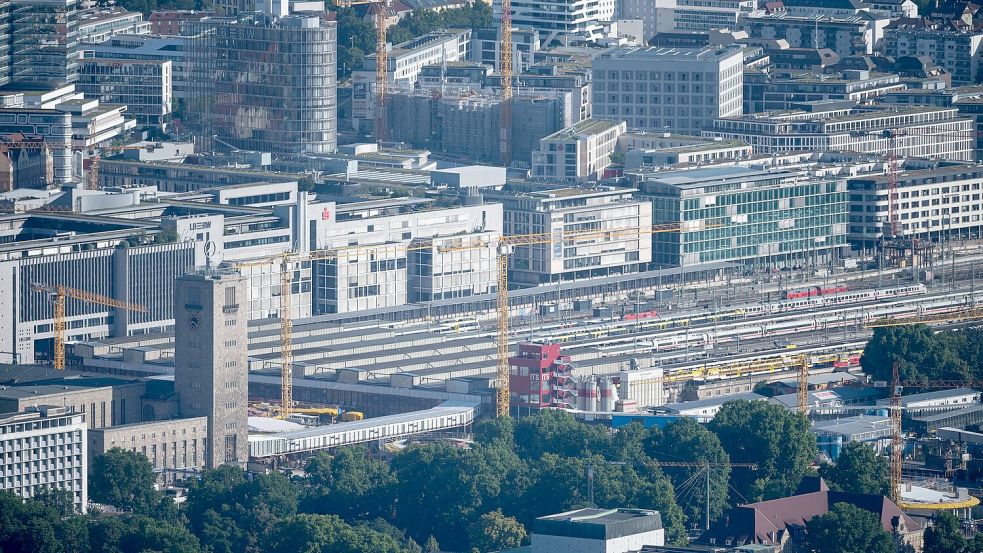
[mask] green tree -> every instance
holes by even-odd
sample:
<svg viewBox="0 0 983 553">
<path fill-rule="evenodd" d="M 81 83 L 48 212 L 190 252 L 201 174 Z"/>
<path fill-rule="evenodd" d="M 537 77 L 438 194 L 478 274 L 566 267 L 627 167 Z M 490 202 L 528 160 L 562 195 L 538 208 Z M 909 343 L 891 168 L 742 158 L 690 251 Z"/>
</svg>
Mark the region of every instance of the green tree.
<svg viewBox="0 0 983 553">
<path fill-rule="evenodd" d="M 363 526 L 355 527 L 349 525 L 335 515 L 298 514 L 285 518 L 273 532 L 271 541 L 274 546 L 271 550 L 287 553 L 359 553 L 371 551 L 381 553 L 401 553 L 403 550 L 398 542 L 390 536 Z"/>
<path fill-rule="evenodd" d="M 424 553 L 435 553 L 441 550 L 439 543 L 433 535 L 428 537 L 428 538 L 423 547 Z"/>
<path fill-rule="evenodd" d="M 141 513 L 145 513 L 158 503 L 161 497 L 154 487 L 156 481 L 151 463 L 145 456 L 137 452 L 114 448 L 93 458 L 89 469 L 89 494 L 92 501 L 111 505 L 120 509 Z"/>
<path fill-rule="evenodd" d="M 980 549 L 969 549 L 969 545 L 962 533 L 959 520 L 953 514 L 943 511 L 935 516 L 930 527 L 926 529 L 924 537 L 924 548 L 923 553 L 978 553 Z"/>
<path fill-rule="evenodd" d="M 387 463 L 368 459 L 366 448 L 359 446 L 338 449 L 333 455 L 323 452 L 312 457 L 306 465 L 307 487 L 303 503 L 305 511 L 322 514 L 335 514 L 349 521 L 391 517 L 393 508 L 391 487 L 396 484 Z"/>
<path fill-rule="evenodd" d="M 576 457 L 594 451 L 603 451 L 609 446 L 611 438 L 607 431 L 601 426 L 588 425 L 577 421 L 570 413 L 558 410 L 545 410 L 537 414 L 523 419 L 515 424 L 514 439 L 519 456 L 524 459 L 535 459 L 546 453 L 553 453 L 567 457 Z"/>
<path fill-rule="evenodd" d="M 87 530 L 82 517 L 74 516 L 63 517 L 57 508 L 32 499 L 24 500 L 8 491 L 0 491 L 0 551 L 22 551 L 34 553 L 85 553 L 89 552 Z"/>
<path fill-rule="evenodd" d="M 515 446 L 515 419 L 508 417 L 482 418 L 474 427 L 474 438 L 476 442 L 487 445 L 498 444 L 512 451 Z"/>
<path fill-rule="evenodd" d="M 197 538 L 187 530 L 184 526 L 143 516 L 133 516 L 126 520 L 124 524 L 125 529 L 119 539 L 118 544 L 119 549 L 125 552 L 138 551 L 151 551 L 165 553 L 199 553 L 201 549 Z"/>
<path fill-rule="evenodd" d="M 902 381 L 913 382 L 944 379 L 961 380 L 975 376 L 964 357 L 979 361 L 981 355 L 979 339 L 983 337 L 978 331 L 936 333 L 926 325 L 913 325 L 876 328 L 864 351 L 861 361 L 862 369 L 875 380 L 890 381 L 894 362 L 898 363 L 899 375 Z M 978 368 L 976 376 L 983 374 Z"/>
<path fill-rule="evenodd" d="M 806 537 L 807 549 L 815 553 L 895 553 L 896 549 L 892 536 L 884 530 L 878 518 L 870 512 L 846 503 L 837 503 L 827 514 L 815 517 L 806 523 Z"/>
<path fill-rule="evenodd" d="M 519 547 L 526 536 L 526 531 L 523 525 L 514 518 L 503 515 L 499 509 L 482 515 L 477 521 L 471 524 L 468 530 L 471 546 L 484 553 Z"/>
<path fill-rule="evenodd" d="M 839 456 L 834 464 L 827 464 L 820 467 L 819 473 L 834 490 L 865 494 L 888 495 L 890 491 L 889 468 L 886 458 L 877 454 L 871 447 L 859 442 L 851 442 L 842 448 Z"/>
<path fill-rule="evenodd" d="M 730 459 L 716 435 L 691 418 L 683 418 L 666 428 L 663 434 L 651 434 L 644 442 L 646 454 L 653 459 L 660 461 L 684 461 L 714 465 L 710 467 L 710 511 L 711 521 L 719 518 L 729 506 L 728 498 L 731 469 L 726 465 Z M 706 485 L 693 485 L 681 506 L 691 524 L 701 523 L 706 516 Z M 687 482 L 696 478 L 703 482 L 706 477 L 703 468 L 675 467 L 662 468 L 677 489 Z M 705 475 L 700 478 L 697 473 Z"/>
<path fill-rule="evenodd" d="M 731 476 L 732 486 L 745 498 L 750 501 L 787 496 L 795 490 L 816 454 L 816 441 L 804 416 L 790 411 L 781 406 L 762 401 L 745 401 L 726 402 L 707 427 L 716 435 L 732 462 L 755 463 L 758 470 L 734 471 Z"/>
</svg>

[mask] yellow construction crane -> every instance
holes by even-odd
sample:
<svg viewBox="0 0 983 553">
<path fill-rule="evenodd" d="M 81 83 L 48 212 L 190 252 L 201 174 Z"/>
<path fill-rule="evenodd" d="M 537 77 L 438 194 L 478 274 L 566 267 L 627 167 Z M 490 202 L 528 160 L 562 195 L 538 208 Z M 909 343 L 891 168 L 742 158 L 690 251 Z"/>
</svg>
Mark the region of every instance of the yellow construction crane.
<svg viewBox="0 0 983 553">
<path fill-rule="evenodd" d="M 501 152 L 501 164 L 508 167 L 511 162 L 511 138 L 513 89 L 512 91 L 513 62 L 512 17 L 510 0 L 501 0 L 501 54 L 500 58 L 501 112 L 500 146 Z"/>
<path fill-rule="evenodd" d="M 33 290 L 50 293 L 54 296 L 54 327 L 55 331 L 54 350 L 54 367 L 60 370 L 65 368 L 65 335 L 66 299 L 70 298 L 86 302 L 130 311 L 143 312 L 147 311 L 145 306 L 122 301 L 98 294 L 61 285 L 51 286 L 40 284 L 33 284 Z"/>
<path fill-rule="evenodd" d="M 388 17 L 387 10 L 392 0 L 337 0 L 337 6 L 349 8 L 356 5 L 369 5 L 374 13 L 376 30 L 376 47 L 375 113 L 375 130 L 377 142 L 381 143 L 385 141 L 387 133 L 385 107 L 388 79 L 388 61 L 387 38 Z"/>
<path fill-rule="evenodd" d="M 808 390 L 809 368 L 810 366 L 809 359 L 805 354 L 798 356 L 798 376 L 797 399 L 799 412 L 808 417 Z"/>
<path fill-rule="evenodd" d="M 653 234 L 715 228 L 721 225 L 694 224 L 690 227 L 677 223 L 642 228 L 636 227 L 570 232 L 559 235 L 544 233 L 520 235 L 505 235 L 488 239 L 469 239 L 465 236 L 455 245 L 437 248 L 442 253 L 489 248 L 495 248 L 497 272 L 497 330 L 496 415 L 509 416 L 509 341 L 508 260 L 516 248 L 551 245 L 558 241 L 575 248 L 580 242 L 599 243 L 637 239 L 649 239 Z M 292 275 L 288 264 L 356 257 L 360 255 L 384 253 L 395 254 L 435 249 L 432 244 L 386 244 L 330 248 L 308 252 L 286 252 L 272 259 L 232 263 L 237 268 L 273 265 L 279 264 L 281 273 L 280 306 L 281 336 L 281 396 L 280 417 L 288 416 L 292 403 L 292 358 L 291 313 Z"/>
</svg>

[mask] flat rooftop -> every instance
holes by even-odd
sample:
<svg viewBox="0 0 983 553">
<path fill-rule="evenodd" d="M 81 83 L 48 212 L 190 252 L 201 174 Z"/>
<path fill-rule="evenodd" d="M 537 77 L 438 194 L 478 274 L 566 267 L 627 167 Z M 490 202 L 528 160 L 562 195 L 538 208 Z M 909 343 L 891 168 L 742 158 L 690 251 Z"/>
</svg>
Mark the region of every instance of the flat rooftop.
<svg viewBox="0 0 983 553">
<path fill-rule="evenodd" d="M 737 47 L 708 47 L 699 48 L 653 47 L 627 48 L 616 48 L 604 53 L 599 59 L 628 59 L 691 62 L 698 61 L 710 62 L 723 60 L 735 56 L 743 56 L 742 49 Z"/>
<path fill-rule="evenodd" d="M 544 138 L 545 141 L 566 140 L 581 138 L 587 138 L 607 131 L 617 127 L 623 123 L 623 121 L 588 118 Z"/>
</svg>

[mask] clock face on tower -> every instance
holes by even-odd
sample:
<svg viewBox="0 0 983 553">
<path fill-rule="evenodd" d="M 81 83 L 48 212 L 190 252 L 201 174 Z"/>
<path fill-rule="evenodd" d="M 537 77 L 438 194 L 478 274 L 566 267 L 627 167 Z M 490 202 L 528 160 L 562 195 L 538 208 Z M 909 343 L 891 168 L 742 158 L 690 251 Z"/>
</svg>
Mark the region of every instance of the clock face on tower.
<svg viewBox="0 0 983 553">
<path fill-rule="evenodd" d="M 188 326 L 193 329 L 197 328 L 200 324 L 200 319 L 198 315 L 191 315 L 188 319 Z"/>
</svg>

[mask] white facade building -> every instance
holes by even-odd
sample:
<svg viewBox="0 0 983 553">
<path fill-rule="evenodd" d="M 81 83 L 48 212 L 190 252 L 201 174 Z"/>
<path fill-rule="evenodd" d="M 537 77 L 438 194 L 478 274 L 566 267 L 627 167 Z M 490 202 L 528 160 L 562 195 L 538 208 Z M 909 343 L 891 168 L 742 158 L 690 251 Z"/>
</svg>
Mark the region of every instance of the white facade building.
<svg viewBox="0 0 983 553">
<path fill-rule="evenodd" d="M 665 534 L 660 513 L 656 511 L 636 509 L 606 509 L 587 508 L 538 518 L 537 517 L 531 537 L 531 553 L 627 553 L 633 551 L 642 551 L 644 546 L 665 546 Z"/>
<path fill-rule="evenodd" d="M 434 32 L 391 47 L 388 53 L 387 84 L 388 89 L 394 91 L 411 91 L 415 86 L 422 68 L 429 65 L 468 60 L 471 43 L 471 32 L 467 30 Z M 376 58 L 374 54 L 366 57 L 361 68 L 352 72 L 353 93 L 352 106 L 353 128 L 363 132 L 371 131 L 374 123 L 375 103 Z"/>
<path fill-rule="evenodd" d="M 497 283 L 495 245 L 502 232 L 502 205 L 481 203 L 447 208 L 430 208 L 425 200 L 406 198 L 338 204 L 330 203 L 312 205 L 313 216 L 309 220 L 312 233 L 311 239 L 318 249 L 337 250 L 337 257 L 314 261 L 315 297 L 315 313 L 341 313 L 402 305 L 411 302 L 456 298 L 495 292 Z"/>
<path fill-rule="evenodd" d="M 509 259 L 510 278 L 514 282 L 533 285 L 550 282 L 636 272 L 652 260 L 651 234 L 643 230 L 651 227 L 652 216 L 651 203 L 633 199 L 634 189 L 599 187 L 590 189 L 562 188 L 524 192 L 488 193 L 489 197 L 503 202 L 505 211 L 505 234 L 520 235 L 545 233 L 556 237 L 552 244 L 539 244 L 516 247 Z M 570 238 L 571 234 L 595 232 L 611 231 L 604 239 L 594 235 Z"/>
<path fill-rule="evenodd" d="M 539 151 L 532 152 L 533 177 L 539 177 L 584 180 L 596 180 L 611 163 L 611 154 L 615 152 L 619 137 L 626 132 L 627 127 L 624 121 L 587 119 L 540 140 Z"/>
<path fill-rule="evenodd" d="M 10 491 L 23 498 L 29 498 L 41 491 L 51 489 L 63 490 L 71 493 L 76 507 L 80 512 L 87 509 L 87 442 L 85 418 L 83 414 L 75 412 L 68 408 L 42 405 L 28 411 L 0 414 L 0 490 Z"/>
<path fill-rule="evenodd" d="M 548 44 L 559 36 L 578 35 L 591 40 L 602 38 L 605 33 L 605 23 L 613 21 L 615 17 L 616 0 L 515 0 L 511 3 L 513 24 L 518 27 L 530 27 L 538 31 L 544 44 Z M 493 7 L 496 18 L 501 16 L 501 0 L 494 0 Z"/>
<path fill-rule="evenodd" d="M 867 153 L 885 153 L 889 151 L 900 157 L 910 156 L 969 161 L 974 159 L 975 135 L 974 122 L 971 117 L 960 117 L 956 108 L 942 108 L 922 106 L 885 109 L 840 108 L 813 112 L 796 111 L 767 113 L 717 119 L 710 128 L 703 132 L 704 136 L 743 140 L 753 147 L 755 153 L 768 154 L 797 151 L 849 151 Z"/>
<path fill-rule="evenodd" d="M 697 134 L 719 117 L 740 116 L 743 112 L 743 53 L 739 47 L 709 48 L 646 48 L 615 48 L 596 58 L 593 63 L 593 117 L 598 118 L 627 120 L 628 129 L 651 130 L 669 129 L 675 132 Z"/>
</svg>

